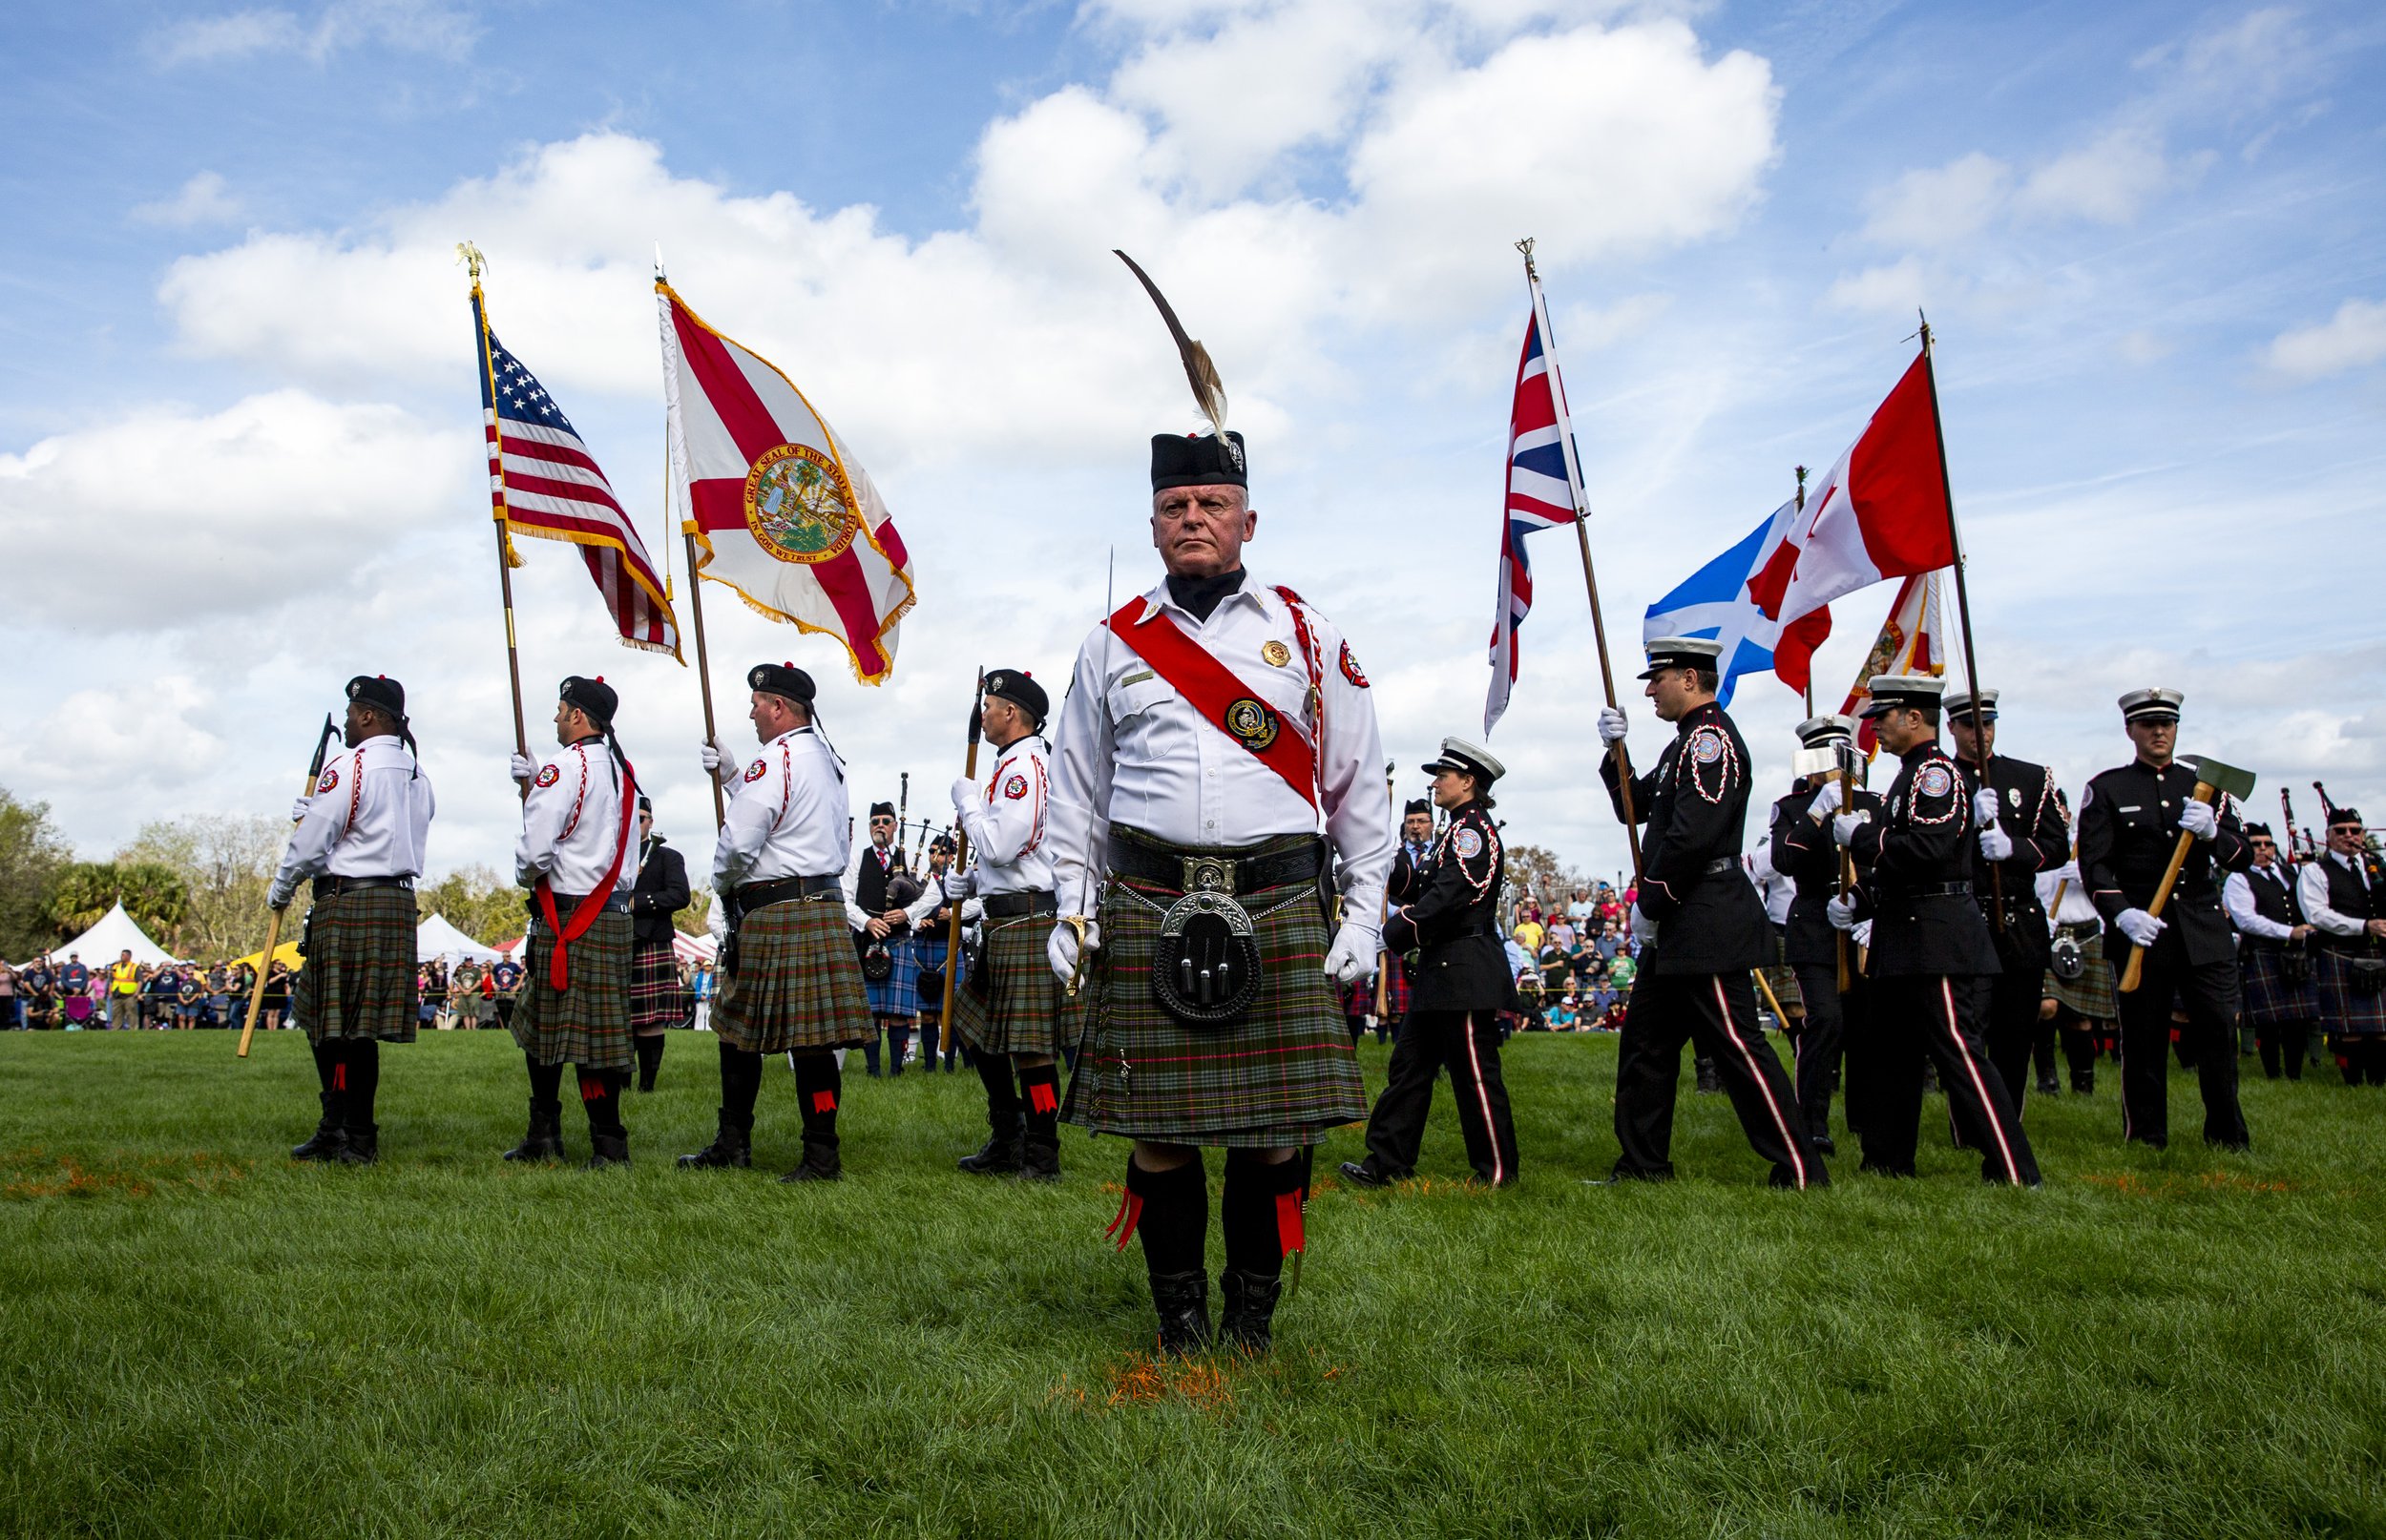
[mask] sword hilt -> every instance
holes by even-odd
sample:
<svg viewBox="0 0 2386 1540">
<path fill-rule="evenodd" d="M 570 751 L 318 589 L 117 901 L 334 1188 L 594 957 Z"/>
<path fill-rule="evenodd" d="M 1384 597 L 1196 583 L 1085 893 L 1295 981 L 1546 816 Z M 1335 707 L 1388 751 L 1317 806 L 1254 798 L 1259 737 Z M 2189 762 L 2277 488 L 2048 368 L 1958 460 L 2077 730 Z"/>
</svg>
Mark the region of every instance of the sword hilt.
<svg viewBox="0 0 2386 1540">
<path fill-rule="evenodd" d="M 1078 995 L 1087 967 L 1088 949 L 1086 943 L 1088 921 L 1087 916 L 1072 914 L 1059 917 L 1060 923 L 1069 926 L 1076 932 L 1078 947 L 1071 977 L 1065 989 L 1065 997 L 1074 1000 Z"/>
</svg>

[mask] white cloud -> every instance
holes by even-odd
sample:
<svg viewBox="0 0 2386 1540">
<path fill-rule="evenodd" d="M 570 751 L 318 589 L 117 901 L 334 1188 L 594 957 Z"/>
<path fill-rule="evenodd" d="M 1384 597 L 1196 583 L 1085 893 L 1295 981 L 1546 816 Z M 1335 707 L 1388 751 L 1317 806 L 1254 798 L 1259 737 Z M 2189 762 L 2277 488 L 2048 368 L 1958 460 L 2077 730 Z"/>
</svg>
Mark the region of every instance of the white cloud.
<svg viewBox="0 0 2386 1540">
<path fill-rule="evenodd" d="M 2281 374 L 2307 381 L 2373 364 L 2386 357 L 2386 302 L 2347 299 L 2329 322 L 2286 332 L 2274 339 L 2267 351 L 2268 366 Z"/>
<path fill-rule="evenodd" d="M 2121 224 L 2132 222 L 2145 203 L 2175 181 L 2177 176 L 2156 136 L 2139 128 L 2122 128 L 2061 156 L 2033 172 L 2015 196 L 2018 210 L 2041 218 Z"/>
<path fill-rule="evenodd" d="M 82 689 L 68 695 L 41 719 L 0 743 L 0 771 L 14 779 L 104 788 L 113 795 L 135 788 L 150 796 L 177 793 L 223 762 L 226 739 L 208 723 L 219 702 L 215 694 L 189 674 L 168 671 L 141 679 L 136 700 L 105 690 Z M 121 836 L 128 839 L 134 831 L 128 823 Z"/>
<path fill-rule="evenodd" d="M 1908 256 L 1894 263 L 1870 267 L 1835 281 L 1826 293 L 1824 302 L 1830 308 L 1868 314 L 1908 313 L 1927 304 L 1936 288 L 1944 293 L 1944 286 L 1917 257 Z"/>
<path fill-rule="evenodd" d="M 228 192 L 224 177 L 212 171 L 202 171 L 191 177 L 174 198 L 137 205 L 131 211 L 134 219 L 140 222 L 175 228 L 224 223 L 240 217 L 241 202 Z"/>
<path fill-rule="evenodd" d="M 310 24 L 289 10 L 259 8 L 181 21 L 160 30 L 147 40 L 149 56 L 160 68 L 226 63 L 264 55 L 296 53 L 319 65 L 336 53 L 366 44 L 455 59 L 468 55 L 480 31 L 468 10 L 448 0 L 331 0 Z"/>
<path fill-rule="evenodd" d="M 1928 247 L 1960 242 L 1976 235 L 2003 211 L 2012 191 L 2012 170 L 2005 162 L 1977 151 L 1940 168 L 1911 170 L 1868 198 L 1869 216 L 1862 234 L 1869 239 L 1894 245 Z"/>
</svg>

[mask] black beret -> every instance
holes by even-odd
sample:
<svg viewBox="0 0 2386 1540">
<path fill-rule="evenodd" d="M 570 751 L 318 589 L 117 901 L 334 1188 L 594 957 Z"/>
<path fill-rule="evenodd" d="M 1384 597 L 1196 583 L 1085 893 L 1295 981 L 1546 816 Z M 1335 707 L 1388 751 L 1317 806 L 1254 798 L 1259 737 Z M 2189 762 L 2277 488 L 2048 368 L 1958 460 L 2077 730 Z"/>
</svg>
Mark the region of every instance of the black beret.
<svg viewBox="0 0 2386 1540">
<path fill-rule="evenodd" d="M 401 683 L 385 676 L 359 676 L 349 680 L 345 688 L 345 695 L 349 700 L 383 710 L 403 723 L 406 719 L 404 688 Z"/>
<path fill-rule="evenodd" d="M 1431 815 L 1433 808 L 1429 799 L 1413 799 L 1407 802 L 1404 809 L 1404 816 L 1417 814 Z"/>
<path fill-rule="evenodd" d="M 1228 430 L 1224 446 L 1216 434 L 1190 435 L 1158 434 L 1152 438 L 1151 479 L 1153 492 L 1188 486 L 1222 485 L 1248 487 L 1244 436 L 1238 431 Z"/>
<path fill-rule="evenodd" d="M 868 817 L 873 820 L 882 816 L 890 819 L 897 817 L 895 805 L 891 802 L 882 801 L 871 803 Z"/>
<path fill-rule="evenodd" d="M 599 676 L 590 677 L 572 676 L 562 680 L 558 688 L 559 700 L 580 710 L 600 728 L 610 727 L 618 704 L 617 693 Z"/>
<path fill-rule="evenodd" d="M 2354 807 L 2339 805 L 2330 813 L 2328 822 L 2331 826 L 2346 824 L 2363 824 L 2364 821 L 2359 811 Z"/>
<path fill-rule="evenodd" d="M 1048 717 L 1049 702 L 1046 691 L 1024 671 L 998 668 L 986 676 L 985 692 L 988 697 L 1011 701 L 1028 712 L 1039 726 Z"/>
<path fill-rule="evenodd" d="M 2266 822 L 2250 822 L 2243 824 L 2241 833 L 2249 837 L 2258 836 L 2266 838 L 2272 838 L 2272 831 Z"/>
<path fill-rule="evenodd" d="M 764 663 L 754 666 L 746 676 L 749 691 L 776 695 L 809 706 L 815 698 L 816 688 L 810 675 L 789 662 L 778 664 Z"/>
<path fill-rule="evenodd" d="M 931 841 L 928 848 L 931 853 L 940 852 L 952 856 L 955 851 L 954 841 L 948 835 L 940 833 L 934 836 Z"/>
</svg>

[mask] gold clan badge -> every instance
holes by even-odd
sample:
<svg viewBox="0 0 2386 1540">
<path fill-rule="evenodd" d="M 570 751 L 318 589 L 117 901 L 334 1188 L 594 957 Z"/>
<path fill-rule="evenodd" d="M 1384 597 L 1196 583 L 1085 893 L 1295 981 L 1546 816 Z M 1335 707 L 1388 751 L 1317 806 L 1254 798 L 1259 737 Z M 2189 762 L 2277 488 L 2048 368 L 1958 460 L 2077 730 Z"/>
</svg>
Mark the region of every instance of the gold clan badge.
<svg viewBox="0 0 2386 1540">
<path fill-rule="evenodd" d="M 1228 732 L 1253 752 L 1266 750 L 1277 739 L 1279 728 L 1275 713 L 1255 698 L 1244 697 L 1230 703 L 1224 715 L 1224 724 Z"/>
<path fill-rule="evenodd" d="M 1292 656 L 1289 648 L 1280 640 L 1271 639 L 1264 644 L 1261 653 L 1264 661 L 1270 666 L 1283 667 L 1289 663 Z"/>
</svg>

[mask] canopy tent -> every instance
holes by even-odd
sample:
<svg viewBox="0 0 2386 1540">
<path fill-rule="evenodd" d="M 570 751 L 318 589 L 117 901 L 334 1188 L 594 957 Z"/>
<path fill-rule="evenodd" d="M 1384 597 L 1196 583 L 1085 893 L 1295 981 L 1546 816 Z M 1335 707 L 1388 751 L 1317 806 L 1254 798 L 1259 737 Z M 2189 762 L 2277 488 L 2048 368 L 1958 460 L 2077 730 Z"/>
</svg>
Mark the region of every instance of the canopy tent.
<svg viewBox="0 0 2386 1540">
<path fill-rule="evenodd" d="M 73 939 L 50 949 L 48 957 L 62 962 L 73 953 L 87 967 L 115 963 L 121 952 L 129 948 L 136 963 L 150 966 L 179 961 L 157 945 L 125 910 L 119 901 L 94 926 Z"/>
<path fill-rule="evenodd" d="M 285 941 L 277 945 L 273 953 L 274 961 L 294 971 L 302 967 L 303 960 L 297 941 Z M 261 952 L 248 954 L 233 961 L 228 967 L 246 967 L 253 969 L 260 967 L 262 956 Z"/>
<path fill-rule="evenodd" d="M 718 951 L 718 944 L 712 937 L 692 935 L 675 927 L 672 942 L 675 958 L 683 965 L 714 961 Z"/>
<path fill-rule="evenodd" d="M 418 963 L 427 963 L 435 959 L 450 963 L 465 959 L 484 963 L 495 962 L 502 955 L 498 950 L 474 941 L 435 912 L 418 926 L 416 949 Z"/>
</svg>

